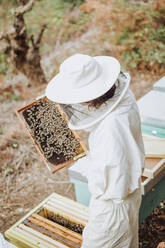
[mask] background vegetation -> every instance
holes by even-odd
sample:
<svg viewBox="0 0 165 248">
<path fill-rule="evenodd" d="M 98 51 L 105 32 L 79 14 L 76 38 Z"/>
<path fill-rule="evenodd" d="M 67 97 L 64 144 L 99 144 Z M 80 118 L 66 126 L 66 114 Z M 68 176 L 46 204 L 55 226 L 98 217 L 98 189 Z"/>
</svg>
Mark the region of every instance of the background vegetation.
<svg viewBox="0 0 165 248">
<path fill-rule="evenodd" d="M 63 44 L 69 40 L 73 40 L 80 37 L 84 33 L 97 27 L 98 36 L 88 53 L 92 55 L 98 54 L 98 46 L 104 46 L 105 42 L 109 44 L 113 47 L 113 54 L 120 59 L 128 70 L 138 70 L 144 72 L 150 72 L 162 74 L 165 68 L 165 0 L 145 1 L 134 1 L 119 0 L 113 1 L 99 0 L 78 1 L 68 0 L 36 0 L 33 10 L 27 13 L 25 17 L 29 35 L 36 32 L 43 23 L 47 23 L 47 29 L 45 32 L 40 54 L 44 55 L 51 52 L 54 48 L 56 41 L 60 39 L 60 43 Z M 13 8 L 17 6 L 17 0 L 0 0 L 0 4 L 4 6 L 0 11 L 2 13 L 0 29 L 6 30 L 8 25 L 12 22 L 12 14 Z M 4 74 L 8 73 L 9 63 L 8 59 L 0 50 L 0 74 Z M 110 55 L 108 53 L 103 55 Z"/>
</svg>

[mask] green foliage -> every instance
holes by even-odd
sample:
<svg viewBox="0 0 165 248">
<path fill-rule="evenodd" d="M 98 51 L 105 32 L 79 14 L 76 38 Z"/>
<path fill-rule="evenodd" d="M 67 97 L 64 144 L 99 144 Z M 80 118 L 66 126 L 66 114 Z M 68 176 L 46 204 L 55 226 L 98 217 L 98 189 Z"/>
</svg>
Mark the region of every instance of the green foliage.
<svg viewBox="0 0 165 248">
<path fill-rule="evenodd" d="M 3 130 L 1 126 L 0 127 L 0 135 L 4 134 L 3 133 Z"/>
<path fill-rule="evenodd" d="M 0 95 L 0 100 L 5 99 L 11 99 L 9 100 L 17 101 L 21 100 L 21 98 L 13 93 L 9 92 L 3 92 L 1 96 Z"/>
<path fill-rule="evenodd" d="M 82 11 L 80 11 L 79 15 L 74 17 L 70 18 L 67 24 L 66 23 L 67 28 L 66 29 L 68 33 L 68 37 L 69 37 L 73 34 L 75 37 L 77 32 L 79 34 L 85 32 L 86 32 L 87 29 L 89 25 L 90 21 L 92 17 L 92 15 L 88 13 L 86 13 Z"/>
<path fill-rule="evenodd" d="M 56 41 L 60 39 L 61 44 L 77 34 L 79 34 L 86 31 L 86 25 L 89 21 L 92 15 L 82 12 L 84 11 L 79 11 L 79 14 L 74 16 L 74 15 L 70 17 L 70 14 L 73 9 L 73 1 L 78 4 L 79 1 L 63 0 L 47 0 L 45 4 L 45 0 L 41 0 L 36 2 L 32 10 L 25 15 L 25 19 L 27 26 L 29 35 L 33 34 L 37 34 L 40 28 L 43 23 L 47 24 L 47 27 L 44 33 L 41 49 L 41 54 L 43 55 L 46 53 L 51 51 Z"/>
<path fill-rule="evenodd" d="M 123 65 L 129 69 L 134 68 L 145 70 L 149 70 L 155 68 L 160 69 L 165 68 L 165 7 L 162 0 L 155 0 L 153 4 L 153 0 L 148 0 L 146 5 L 141 3 L 144 1 L 136 1 L 137 5 L 130 5 L 131 1 L 123 0 L 116 0 L 115 3 L 114 10 L 113 8 L 106 12 L 108 0 L 104 2 L 106 7 L 99 9 L 99 3 L 103 4 L 97 0 L 86 2 L 89 9 L 83 11 L 83 9 L 70 12 L 77 6 L 86 1 L 80 0 L 36 0 L 33 9 L 25 15 L 25 21 L 27 25 L 29 36 L 33 34 L 35 38 L 43 23 L 47 24 L 47 28 L 44 33 L 41 49 L 41 55 L 51 52 L 57 40 L 61 43 L 73 38 L 79 36 L 89 28 L 92 22 L 97 26 L 102 27 L 102 39 L 105 41 L 115 45 L 115 48 L 119 57 L 123 59 Z M 12 22 L 12 13 L 11 8 L 15 8 L 16 0 L 0 0 L 0 4 L 4 3 L 6 7 L 5 12 L 9 20 Z M 0 53 L 0 73 L 5 74 L 8 68 L 6 57 Z M 96 44 L 100 42 L 99 36 Z M 96 15 L 94 15 L 95 7 L 96 9 Z M 88 51 L 92 56 L 93 52 Z M 103 13 L 99 13 L 101 9 Z M 3 23 L 0 28 L 4 26 Z"/>
<path fill-rule="evenodd" d="M 17 0 L 0 0 L 0 6 L 1 4 L 5 5 L 3 4 L 8 4 L 8 3 L 16 5 L 17 4 Z"/>
<path fill-rule="evenodd" d="M 58 36 L 58 34 L 60 30 L 63 26 L 63 17 L 68 10 L 71 4 L 65 3 L 61 0 L 47 0 L 45 3 L 45 0 L 41 0 L 36 2 L 32 10 L 25 15 L 25 21 L 27 26 L 28 32 L 29 35 L 33 35 L 31 34 L 37 35 L 43 23 L 47 25 L 47 28 L 44 33 L 43 41 L 44 48 L 42 48 L 42 52 L 50 51 L 50 47 L 52 47 L 55 43 Z"/>
<path fill-rule="evenodd" d="M 5 74 L 7 73 L 8 69 L 8 59 L 6 55 L 2 52 L 0 50 L 0 74 L 6 75 Z"/>
<path fill-rule="evenodd" d="M 113 39 L 111 38 L 116 45 L 119 50 L 124 62 L 128 67 L 133 68 L 147 69 L 158 68 L 158 67 L 162 69 L 165 68 L 165 12 L 165 8 L 162 4 L 155 7 L 151 4 L 146 6 L 144 5 L 137 6 L 133 6 L 129 4 L 122 0 L 119 0 L 120 4 L 120 16 L 119 12 L 113 20 L 113 25 L 111 26 L 113 31 Z"/>
<path fill-rule="evenodd" d="M 80 5 L 85 1 L 83 0 L 63 0 L 61 1 L 73 4 L 73 6 L 77 6 L 76 7 Z"/>
</svg>

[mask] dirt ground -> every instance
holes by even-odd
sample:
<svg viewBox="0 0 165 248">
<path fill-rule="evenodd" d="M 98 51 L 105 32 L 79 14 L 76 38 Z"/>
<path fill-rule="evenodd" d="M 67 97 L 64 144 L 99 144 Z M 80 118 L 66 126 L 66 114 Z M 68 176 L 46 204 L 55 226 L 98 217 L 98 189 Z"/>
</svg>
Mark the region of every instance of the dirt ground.
<svg viewBox="0 0 165 248">
<path fill-rule="evenodd" d="M 69 180 L 67 169 L 62 169 L 54 174 L 51 173 L 44 164 L 41 158 L 35 149 L 27 133 L 20 123 L 15 113 L 16 110 L 33 100 L 44 92 L 46 85 L 36 88 L 28 87 L 28 84 L 22 84 L 21 77 L 13 87 L 1 85 L 0 88 L 0 114 L 0 174 L 0 231 L 2 233 L 33 208 L 53 192 L 63 195 L 75 200 L 74 186 Z M 159 77 L 149 75 L 140 75 L 132 75 L 131 89 L 132 89 L 137 99 L 145 94 L 152 89 L 152 86 Z M 80 135 L 84 142 L 86 142 L 86 134 L 82 132 Z M 13 100 L 13 96 L 16 96 L 20 99 L 17 101 Z"/>
<path fill-rule="evenodd" d="M 152 213 L 148 216 L 142 224 L 139 229 L 139 248 L 165 248 L 165 200 L 163 201 L 162 201 L 158 207 L 154 209 Z"/>
</svg>

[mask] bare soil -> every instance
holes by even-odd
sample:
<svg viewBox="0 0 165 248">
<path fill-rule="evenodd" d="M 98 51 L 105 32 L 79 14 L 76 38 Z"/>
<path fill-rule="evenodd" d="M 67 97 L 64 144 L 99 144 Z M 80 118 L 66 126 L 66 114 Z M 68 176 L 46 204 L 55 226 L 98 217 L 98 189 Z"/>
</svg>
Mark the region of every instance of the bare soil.
<svg viewBox="0 0 165 248">
<path fill-rule="evenodd" d="M 142 224 L 139 229 L 139 247 L 142 248 L 156 248 L 158 245 L 158 248 L 165 248 L 165 199 L 158 207 L 154 209 L 150 216 L 148 216 Z"/>
</svg>

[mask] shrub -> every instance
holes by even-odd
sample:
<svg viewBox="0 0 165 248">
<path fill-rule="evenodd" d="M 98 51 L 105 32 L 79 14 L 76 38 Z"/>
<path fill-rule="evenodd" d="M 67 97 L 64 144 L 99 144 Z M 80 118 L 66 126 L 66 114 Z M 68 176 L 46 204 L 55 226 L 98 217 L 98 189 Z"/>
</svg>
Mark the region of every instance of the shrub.
<svg viewBox="0 0 165 248">
<path fill-rule="evenodd" d="M 63 2 L 67 2 L 73 4 L 73 6 L 77 6 L 81 5 L 84 1 L 85 0 L 62 0 Z"/>
<path fill-rule="evenodd" d="M 5 75 L 8 70 L 8 65 L 9 67 L 8 63 L 9 65 L 7 57 L 1 50 L 0 52 L 0 74 L 1 74 Z"/>
<path fill-rule="evenodd" d="M 6 4 L 10 3 L 16 5 L 17 4 L 17 0 L 0 0 L 0 4 Z"/>
<path fill-rule="evenodd" d="M 110 28 L 111 33 L 113 42 L 116 44 L 118 51 L 128 67 L 133 68 L 138 68 L 144 70 L 144 69 L 157 71 L 165 69 L 165 6 L 161 0 L 157 0 L 154 4 L 140 5 L 133 6 L 129 4 L 124 1 L 119 0 L 120 4 L 119 8 L 117 10 L 117 15 L 114 14 L 113 17 L 112 24 Z"/>
<path fill-rule="evenodd" d="M 81 7 L 85 12 L 93 14 L 92 22 L 94 27 L 98 27 L 98 43 L 103 44 L 108 43 L 110 48 L 109 51 L 113 49 L 113 55 L 120 59 L 127 69 L 152 70 L 155 72 L 163 72 L 165 67 L 165 0 L 147 0 L 149 1 L 137 0 L 133 1 L 129 0 L 87 0 Z"/>
</svg>

